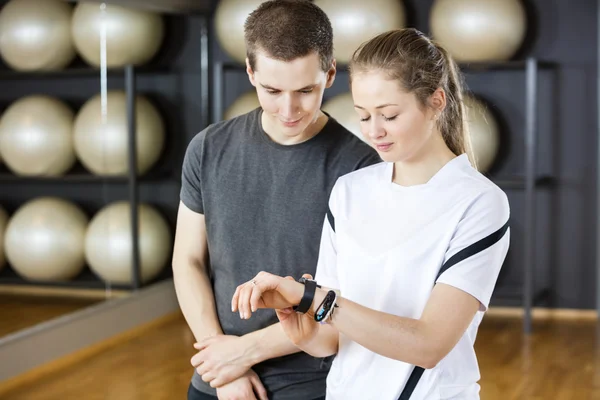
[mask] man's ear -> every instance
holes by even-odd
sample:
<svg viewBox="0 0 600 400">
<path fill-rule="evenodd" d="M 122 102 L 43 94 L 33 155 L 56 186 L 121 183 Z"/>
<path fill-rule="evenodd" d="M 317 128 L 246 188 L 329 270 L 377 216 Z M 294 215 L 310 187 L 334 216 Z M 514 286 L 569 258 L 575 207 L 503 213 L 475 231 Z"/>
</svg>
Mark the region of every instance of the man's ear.
<svg viewBox="0 0 600 400">
<path fill-rule="evenodd" d="M 250 83 L 254 86 L 256 87 L 256 83 L 254 75 L 254 71 L 252 69 L 248 58 L 246 58 L 246 71 L 248 75 Z"/>
<path fill-rule="evenodd" d="M 336 66 L 336 61 L 337 60 L 333 59 L 330 69 L 327 71 L 327 75 L 326 88 L 330 88 L 333 84 L 334 83 L 337 71 Z"/>
</svg>

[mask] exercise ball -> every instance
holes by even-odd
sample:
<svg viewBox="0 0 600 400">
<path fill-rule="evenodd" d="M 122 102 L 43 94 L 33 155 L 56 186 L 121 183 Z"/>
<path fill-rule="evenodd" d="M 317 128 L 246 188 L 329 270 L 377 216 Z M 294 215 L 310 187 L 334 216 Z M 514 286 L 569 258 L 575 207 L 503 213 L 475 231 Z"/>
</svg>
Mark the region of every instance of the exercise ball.
<svg viewBox="0 0 600 400">
<path fill-rule="evenodd" d="M 331 116 L 343 126 L 359 138 L 366 142 L 361 130 L 360 118 L 354 108 L 354 104 L 352 96 L 350 92 L 346 92 L 335 96 L 326 101 L 323 105 L 322 110 Z"/>
<path fill-rule="evenodd" d="M 115 284 L 129 284 L 133 282 L 132 251 L 131 211 L 129 202 L 119 201 L 108 205 L 99 211 L 91 220 L 85 240 L 85 253 L 86 259 L 92 271 L 105 281 Z M 138 205 L 138 222 L 140 267 L 142 282 L 147 282 L 157 276 L 167 265 L 171 255 L 172 243 L 172 236 L 169 226 L 166 221 L 152 206 L 143 203 Z"/>
<path fill-rule="evenodd" d="M 255 90 L 251 90 L 245 93 L 244 93 L 234 100 L 234 101 L 226 110 L 223 118 L 227 120 L 247 113 L 261 106 L 260 105 L 257 94 Z"/>
<path fill-rule="evenodd" d="M 328 16 L 332 24 L 333 32 L 334 55 L 338 63 L 347 64 L 350 60 L 355 50 L 364 42 L 388 30 L 404 28 L 406 24 L 406 16 L 402 0 L 373 0 L 369 1 L 359 0 L 314 0 L 315 4 L 319 6 Z"/>
<path fill-rule="evenodd" d="M 68 171 L 74 164 L 76 160 L 73 144 L 73 125 L 75 113 L 67 104 L 56 98 L 44 95 L 30 95 L 14 101 L 5 111 L 0 118 L 0 153 L 6 166 L 17 175 L 28 176 L 59 176 Z"/>
<path fill-rule="evenodd" d="M 86 102 L 76 115 L 74 125 L 74 143 L 76 155 L 84 166 L 94 174 L 103 175 L 126 175 L 129 169 L 129 140 L 126 101 L 126 93 L 118 90 L 106 92 L 106 109 L 104 114 L 102 107 L 102 94 L 97 94 Z M 145 173 L 157 162 L 161 154 L 165 140 L 165 127 L 161 116 L 153 104 L 145 97 L 141 95 L 136 95 L 136 147 L 137 167 L 139 176 Z"/>
<path fill-rule="evenodd" d="M 436 0 L 432 7 L 430 15 L 430 22 L 432 37 L 449 51 L 457 62 L 489 62 L 509 60 L 520 47 L 525 37 L 527 21 L 525 9 L 520 0 Z"/>
<path fill-rule="evenodd" d="M 84 212 L 75 204 L 69 201 L 54 197 L 41 197 L 27 202 L 18 209 L 9 220 L 4 239 L 6 257 L 16 273 L 28 280 L 43 281 L 53 281 L 68 280 L 79 274 L 85 266 L 84 250 L 85 236 L 88 220 Z"/>
<path fill-rule="evenodd" d="M 121 67 L 128 64 L 139 65 L 147 63 L 156 55 L 162 44 L 164 37 L 164 22 L 161 14 L 155 12 L 128 8 L 121 6 L 96 2 L 79 2 L 75 8 L 72 21 L 72 33 L 75 46 L 84 61 L 93 66 L 101 66 L 101 54 L 102 32 L 105 31 L 106 45 L 106 67 Z"/>
<path fill-rule="evenodd" d="M 487 172 L 493 164 L 498 153 L 500 142 L 500 133 L 498 124 L 494 116 L 488 109 L 484 103 L 471 95 L 464 96 L 467 126 L 468 125 L 470 143 L 474 155 L 478 170 L 482 172 Z"/>
<path fill-rule="evenodd" d="M 264 0 L 219 0 L 214 16 L 214 21 L 217 40 L 220 46 L 234 61 L 245 64 L 246 54 L 246 49 L 244 35 L 244 28 L 245 22 L 250 13 L 256 9 Z"/>
<path fill-rule="evenodd" d="M 9 218 L 7 211 L 0 205 L 0 271 L 5 266 L 6 262 L 4 247 L 4 239 L 5 233 Z"/>
<path fill-rule="evenodd" d="M 75 57 L 76 53 L 71 34 L 71 26 L 72 6 L 66 2 L 59 0 L 11 0 L 0 10 L 0 54 L 8 66 L 16 70 L 26 71 L 59 70 L 67 66 Z"/>
</svg>

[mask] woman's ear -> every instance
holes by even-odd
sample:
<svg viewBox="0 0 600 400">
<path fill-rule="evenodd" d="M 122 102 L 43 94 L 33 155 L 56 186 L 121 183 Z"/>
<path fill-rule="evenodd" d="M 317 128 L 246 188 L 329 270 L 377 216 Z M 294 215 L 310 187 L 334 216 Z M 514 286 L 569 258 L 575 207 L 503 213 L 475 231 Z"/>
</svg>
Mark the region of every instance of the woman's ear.
<svg viewBox="0 0 600 400">
<path fill-rule="evenodd" d="M 433 109 L 434 113 L 438 115 L 442 113 L 446 106 L 447 101 L 445 91 L 441 88 L 437 88 L 434 92 L 430 97 L 430 104 Z"/>
</svg>

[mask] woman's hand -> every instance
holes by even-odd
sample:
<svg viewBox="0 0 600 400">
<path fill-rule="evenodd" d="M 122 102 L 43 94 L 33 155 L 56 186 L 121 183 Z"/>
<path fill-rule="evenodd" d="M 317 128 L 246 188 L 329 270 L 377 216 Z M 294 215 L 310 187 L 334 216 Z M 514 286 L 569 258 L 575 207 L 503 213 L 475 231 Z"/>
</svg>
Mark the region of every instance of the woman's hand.
<svg viewBox="0 0 600 400">
<path fill-rule="evenodd" d="M 237 287 L 232 299 L 232 312 L 239 311 L 241 319 L 249 319 L 252 313 L 261 308 L 284 309 L 292 307 L 298 304 L 301 300 L 304 293 L 304 285 L 296 281 L 291 277 L 284 278 L 276 275 L 265 272 L 260 272 L 254 279 Z"/>
<path fill-rule="evenodd" d="M 315 337 L 319 329 L 319 324 L 315 322 L 311 315 L 297 313 L 291 308 L 299 303 L 304 293 L 304 285 L 295 281 L 292 277 L 283 278 L 269 273 L 261 272 L 252 280 L 238 287 L 232 299 L 232 309 L 235 313 L 238 309 L 242 319 L 250 319 L 251 313 L 260 308 L 274 308 L 282 328 L 292 343 L 298 346 L 306 344 Z M 305 278 L 312 279 L 311 274 L 303 274 Z"/>
</svg>

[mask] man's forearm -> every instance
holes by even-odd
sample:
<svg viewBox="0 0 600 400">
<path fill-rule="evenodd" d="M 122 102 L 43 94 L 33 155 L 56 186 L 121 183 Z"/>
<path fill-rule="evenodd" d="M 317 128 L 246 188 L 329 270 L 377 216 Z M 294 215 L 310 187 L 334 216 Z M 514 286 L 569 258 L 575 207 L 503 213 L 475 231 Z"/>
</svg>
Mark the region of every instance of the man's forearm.
<svg viewBox="0 0 600 400">
<path fill-rule="evenodd" d="M 326 326 L 321 326 L 319 332 L 315 338 L 308 343 L 297 346 L 291 342 L 281 327 L 280 322 L 263 329 L 247 334 L 242 338 L 247 341 L 249 351 L 249 365 L 254 365 L 272 358 L 282 357 L 291 354 L 303 351 L 315 357 L 326 357 L 336 353 L 338 346 L 338 334 L 334 327 Z"/>
<path fill-rule="evenodd" d="M 207 274 L 201 266 L 187 264 L 185 265 L 174 265 L 173 269 L 175 288 L 179 304 L 183 314 L 196 340 L 199 341 L 207 337 L 222 334 L 222 330 L 218 321 L 215 305 L 213 291 Z"/>
<path fill-rule="evenodd" d="M 242 338 L 247 344 L 247 348 L 250 349 L 248 361 L 249 365 L 254 365 L 267 360 L 299 352 L 302 351 L 291 342 L 281 327 L 280 322 L 263 329 L 246 334 Z"/>
</svg>

